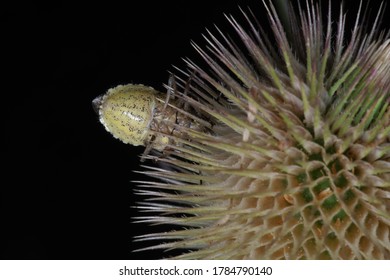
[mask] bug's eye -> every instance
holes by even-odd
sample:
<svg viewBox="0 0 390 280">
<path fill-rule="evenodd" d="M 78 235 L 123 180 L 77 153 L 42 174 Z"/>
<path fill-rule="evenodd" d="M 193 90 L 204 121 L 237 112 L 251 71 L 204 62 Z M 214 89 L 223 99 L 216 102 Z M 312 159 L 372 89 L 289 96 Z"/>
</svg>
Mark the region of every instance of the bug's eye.
<svg viewBox="0 0 390 280">
<path fill-rule="evenodd" d="M 99 96 L 94 99 L 93 99 L 92 104 L 93 110 L 94 108 L 95 113 L 99 115 L 99 111 L 102 103 L 103 95 L 101 95 Z"/>
</svg>

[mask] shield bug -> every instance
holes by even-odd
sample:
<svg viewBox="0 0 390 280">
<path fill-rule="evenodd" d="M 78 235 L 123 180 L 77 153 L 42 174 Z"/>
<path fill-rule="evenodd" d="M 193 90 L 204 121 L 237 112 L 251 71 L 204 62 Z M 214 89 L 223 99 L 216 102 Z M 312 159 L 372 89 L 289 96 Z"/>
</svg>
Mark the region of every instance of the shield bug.
<svg viewBox="0 0 390 280">
<path fill-rule="evenodd" d="M 166 95 L 148 86 L 132 84 L 126 85 L 122 85 L 109 89 L 106 94 L 99 96 L 93 100 L 93 107 L 99 116 L 99 120 L 112 135 L 123 142 L 136 146 L 145 146 L 147 151 L 151 149 L 155 149 L 159 151 L 163 151 L 171 144 L 177 145 L 172 136 L 184 136 L 179 127 L 183 127 L 199 131 L 204 129 L 204 126 L 209 124 L 191 114 L 184 104 L 184 100 L 178 101 L 169 91 Z"/>
</svg>

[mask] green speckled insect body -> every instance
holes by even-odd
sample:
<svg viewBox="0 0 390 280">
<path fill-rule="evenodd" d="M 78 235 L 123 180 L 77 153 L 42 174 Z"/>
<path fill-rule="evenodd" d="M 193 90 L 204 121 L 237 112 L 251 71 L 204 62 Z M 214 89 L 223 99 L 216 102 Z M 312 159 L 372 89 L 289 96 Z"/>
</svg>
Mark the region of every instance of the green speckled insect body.
<svg viewBox="0 0 390 280">
<path fill-rule="evenodd" d="M 161 93 L 148 86 L 140 85 L 128 84 L 126 85 L 120 85 L 114 88 L 109 89 L 107 93 L 98 97 L 93 100 L 94 109 L 98 113 L 100 121 L 108 131 L 116 138 L 125 143 L 137 146 L 144 146 L 148 149 L 154 149 L 162 151 L 170 144 L 174 144 L 169 136 L 178 133 L 177 126 L 183 126 L 197 130 L 201 129 L 199 124 L 188 116 L 180 112 L 178 101 L 169 97 L 166 97 Z"/>
</svg>

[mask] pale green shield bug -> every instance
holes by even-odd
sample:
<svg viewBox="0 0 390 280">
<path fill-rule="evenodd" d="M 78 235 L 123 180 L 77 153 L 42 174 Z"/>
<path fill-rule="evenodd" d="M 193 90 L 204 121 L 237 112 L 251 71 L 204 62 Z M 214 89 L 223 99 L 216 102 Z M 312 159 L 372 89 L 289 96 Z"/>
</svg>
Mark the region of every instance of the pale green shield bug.
<svg viewBox="0 0 390 280">
<path fill-rule="evenodd" d="M 172 139 L 174 135 L 182 134 L 180 127 L 185 127 L 189 129 L 199 130 L 204 129 L 199 120 L 193 115 L 181 109 L 182 105 L 169 94 L 166 95 L 150 87 L 138 84 L 122 85 L 109 89 L 106 94 L 99 96 L 93 100 L 92 104 L 99 117 L 100 122 L 103 124 L 107 131 L 122 142 L 136 146 L 145 146 L 147 150 L 154 149 L 162 151 L 170 144 L 176 144 Z"/>
</svg>

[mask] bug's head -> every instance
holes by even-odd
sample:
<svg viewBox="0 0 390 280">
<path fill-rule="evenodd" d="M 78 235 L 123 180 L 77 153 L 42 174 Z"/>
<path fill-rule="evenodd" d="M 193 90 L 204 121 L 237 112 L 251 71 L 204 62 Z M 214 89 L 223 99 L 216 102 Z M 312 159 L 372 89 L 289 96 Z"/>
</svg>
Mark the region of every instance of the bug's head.
<svg viewBox="0 0 390 280">
<path fill-rule="evenodd" d="M 99 115 L 100 108 L 102 104 L 102 102 L 104 95 L 101 95 L 92 100 L 92 106 L 96 114 Z"/>
</svg>

